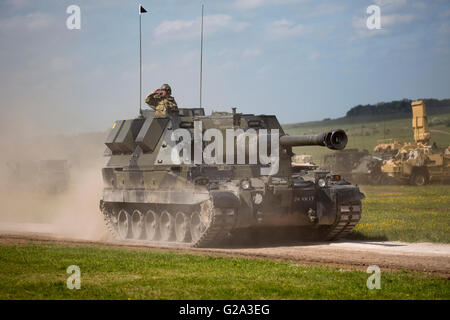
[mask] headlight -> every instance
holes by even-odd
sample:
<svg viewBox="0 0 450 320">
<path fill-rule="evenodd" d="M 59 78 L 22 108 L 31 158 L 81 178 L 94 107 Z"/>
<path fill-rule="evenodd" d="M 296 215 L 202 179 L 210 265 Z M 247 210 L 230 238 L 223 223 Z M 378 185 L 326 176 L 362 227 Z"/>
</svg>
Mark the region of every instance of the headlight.
<svg viewBox="0 0 450 320">
<path fill-rule="evenodd" d="M 245 180 L 241 182 L 241 188 L 245 190 L 251 189 L 250 188 L 250 182 L 247 180 Z"/>
<path fill-rule="evenodd" d="M 326 186 L 327 184 L 326 180 L 324 178 L 320 178 L 317 182 L 318 186 L 322 188 Z"/>
<path fill-rule="evenodd" d="M 261 204 L 263 200 L 263 197 L 261 193 L 256 193 L 253 198 L 254 203 L 257 205 Z"/>
</svg>

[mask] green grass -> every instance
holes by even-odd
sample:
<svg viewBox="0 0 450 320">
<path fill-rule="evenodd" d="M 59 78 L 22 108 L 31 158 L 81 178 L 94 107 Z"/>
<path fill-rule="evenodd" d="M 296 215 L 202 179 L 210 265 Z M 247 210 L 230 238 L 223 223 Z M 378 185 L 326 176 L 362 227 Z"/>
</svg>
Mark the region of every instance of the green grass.
<svg viewBox="0 0 450 320">
<path fill-rule="evenodd" d="M 351 237 L 359 239 L 374 239 L 395 240 L 411 242 L 418 242 L 420 241 L 450 243 L 450 185 L 435 184 L 421 187 L 409 186 L 363 186 L 362 189 L 366 194 L 366 198 L 363 202 L 363 214 L 360 222 L 352 232 Z"/>
<path fill-rule="evenodd" d="M 148 250 L 119 249 L 99 246 L 81 247 L 39 243 L 35 242 L 24 245 L 0 245 L 0 299 L 450 299 L 450 281 L 425 274 L 409 272 L 381 272 L 381 290 L 368 290 L 365 285 L 369 274 L 359 271 L 341 271 L 336 267 L 312 266 L 299 266 L 288 263 L 268 260 L 239 258 L 230 258 Z M 81 290 L 66 289 L 66 268 L 71 265 L 78 265 L 81 270 Z"/>
<path fill-rule="evenodd" d="M 377 144 L 379 139 L 394 139 L 400 141 L 413 142 L 413 130 L 411 124 L 411 118 L 403 118 L 384 121 L 349 123 L 329 124 L 325 121 L 310 124 L 288 125 L 284 126 L 286 132 L 291 135 L 316 134 L 327 130 L 340 128 L 345 130 L 349 138 L 347 148 L 356 148 L 361 150 L 366 149 L 371 153 Z M 442 147 L 450 145 L 450 128 L 443 125 L 436 125 L 431 127 L 431 141 L 436 142 L 438 146 Z M 335 152 L 326 148 L 318 147 L 297 147 L 293 149 L 295 154 L 309 154 L 313 156 L 316 163 L 321 165 L 323 156 Z M 442 115 L 429 117 L 429 124 L 435 118 L 446 119 L 450 119 L 450 114 L 444 114 Z"/>
</svg>

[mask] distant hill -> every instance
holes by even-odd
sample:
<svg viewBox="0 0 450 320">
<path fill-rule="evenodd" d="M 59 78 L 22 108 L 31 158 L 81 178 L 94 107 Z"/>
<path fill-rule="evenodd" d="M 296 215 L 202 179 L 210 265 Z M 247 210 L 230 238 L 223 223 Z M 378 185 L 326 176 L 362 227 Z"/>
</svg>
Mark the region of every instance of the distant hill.
<svg viewBox="0 0 450 320">
<path fill-rule="evenodd" d="M 374 105 L 359 105 L 352 108 L 346 113 L 346 118 L 349 118 L 363 116 L 382 116 L 401 115 L 408 116 L 412 114 L 411 104 L 411 100 L 407 99 L 402 100 L 387 102 L 381 102 Z M 448 112 L 450 109 L 450 99 L 445 99 L 441 100 L 435 99 L 420 99 L 425 100 L 426 104 L 427 112 L 430 114 L 434 114 Z"/>
<path fill-rule="evenodd" d="M 381 102 L 376 104 L 358 105 L 349 110 L 344 117 L 333 119 L 328 118 L 321 121 L 316 121 L 304 123 L 289 124 L 284 126 L 287 128 L 291 127 L 314 126 L 320 126 L 325 123 L 330 124 L 353 123 L 379 121 L 394 119 L 407 118 L 412 116 L 411 101 L 413 101 L 408 99 L 387 102 Z M 426 104 L 427 114 L 432 115 L 450 113 L 450 99 L 441 99 L 443 100 L 429 98 L 431 99 L 419 99 L 421 100 L 425 100 Z"/>
</svg>

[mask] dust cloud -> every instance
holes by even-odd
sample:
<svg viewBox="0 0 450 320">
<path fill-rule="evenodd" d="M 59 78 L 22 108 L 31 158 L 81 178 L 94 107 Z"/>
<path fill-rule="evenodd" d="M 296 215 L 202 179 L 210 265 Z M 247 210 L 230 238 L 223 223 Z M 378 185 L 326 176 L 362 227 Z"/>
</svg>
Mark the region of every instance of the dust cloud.
<svg viewBox="0 0 450 320">
<path fill-rule="evenodd" d="M 0 131 L 0 200 L 2 204 L 0 211 L 0 231 L 5 232 L 14 232 L 49 233 L 60 236 L 78 239 L 95 240 L 102 240 L 107 237 L 107 233 L 102 216 L 99 210 L 99 202 L 102 190 L 102 182 L 101 169 L 106 162 L 106 158 L 102 156 L 105 149 L 104 142 L 106 132 L 85 133 L 68 135 L 50 133 L 48 130 L 41 128 L 31 121 L 26 119 L 20 119 L 9 123 L 3 122 Z M 42 181 L 53 183 L 47 174 L 43 173 L 40 163 L 48 160 L 66 160 L 67 168 L 63 171 L 67 173 L 69 178 L 67 183 L 55 183 L 63 190 L 56 190 L 44 187 Z"/>
</svg>

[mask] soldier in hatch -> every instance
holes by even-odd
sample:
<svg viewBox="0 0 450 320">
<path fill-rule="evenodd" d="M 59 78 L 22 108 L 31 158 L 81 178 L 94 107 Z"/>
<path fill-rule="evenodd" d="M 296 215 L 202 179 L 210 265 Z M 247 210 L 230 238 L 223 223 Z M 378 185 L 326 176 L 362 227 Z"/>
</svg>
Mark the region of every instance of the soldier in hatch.
<svg viewBox="0 0 450 320">
<path fill-rule="evenodd" d="M 151 108 L 155 110 L 155 115 L 166 115 L 167 111 L 171 112 L 178 110 L 177 104 L 175 100 L 171 95 L 171 87 L 167 84 L 163 84 L 160 89 L 153 90 L 146 98 L 145 101 Z"/>
</svg>

